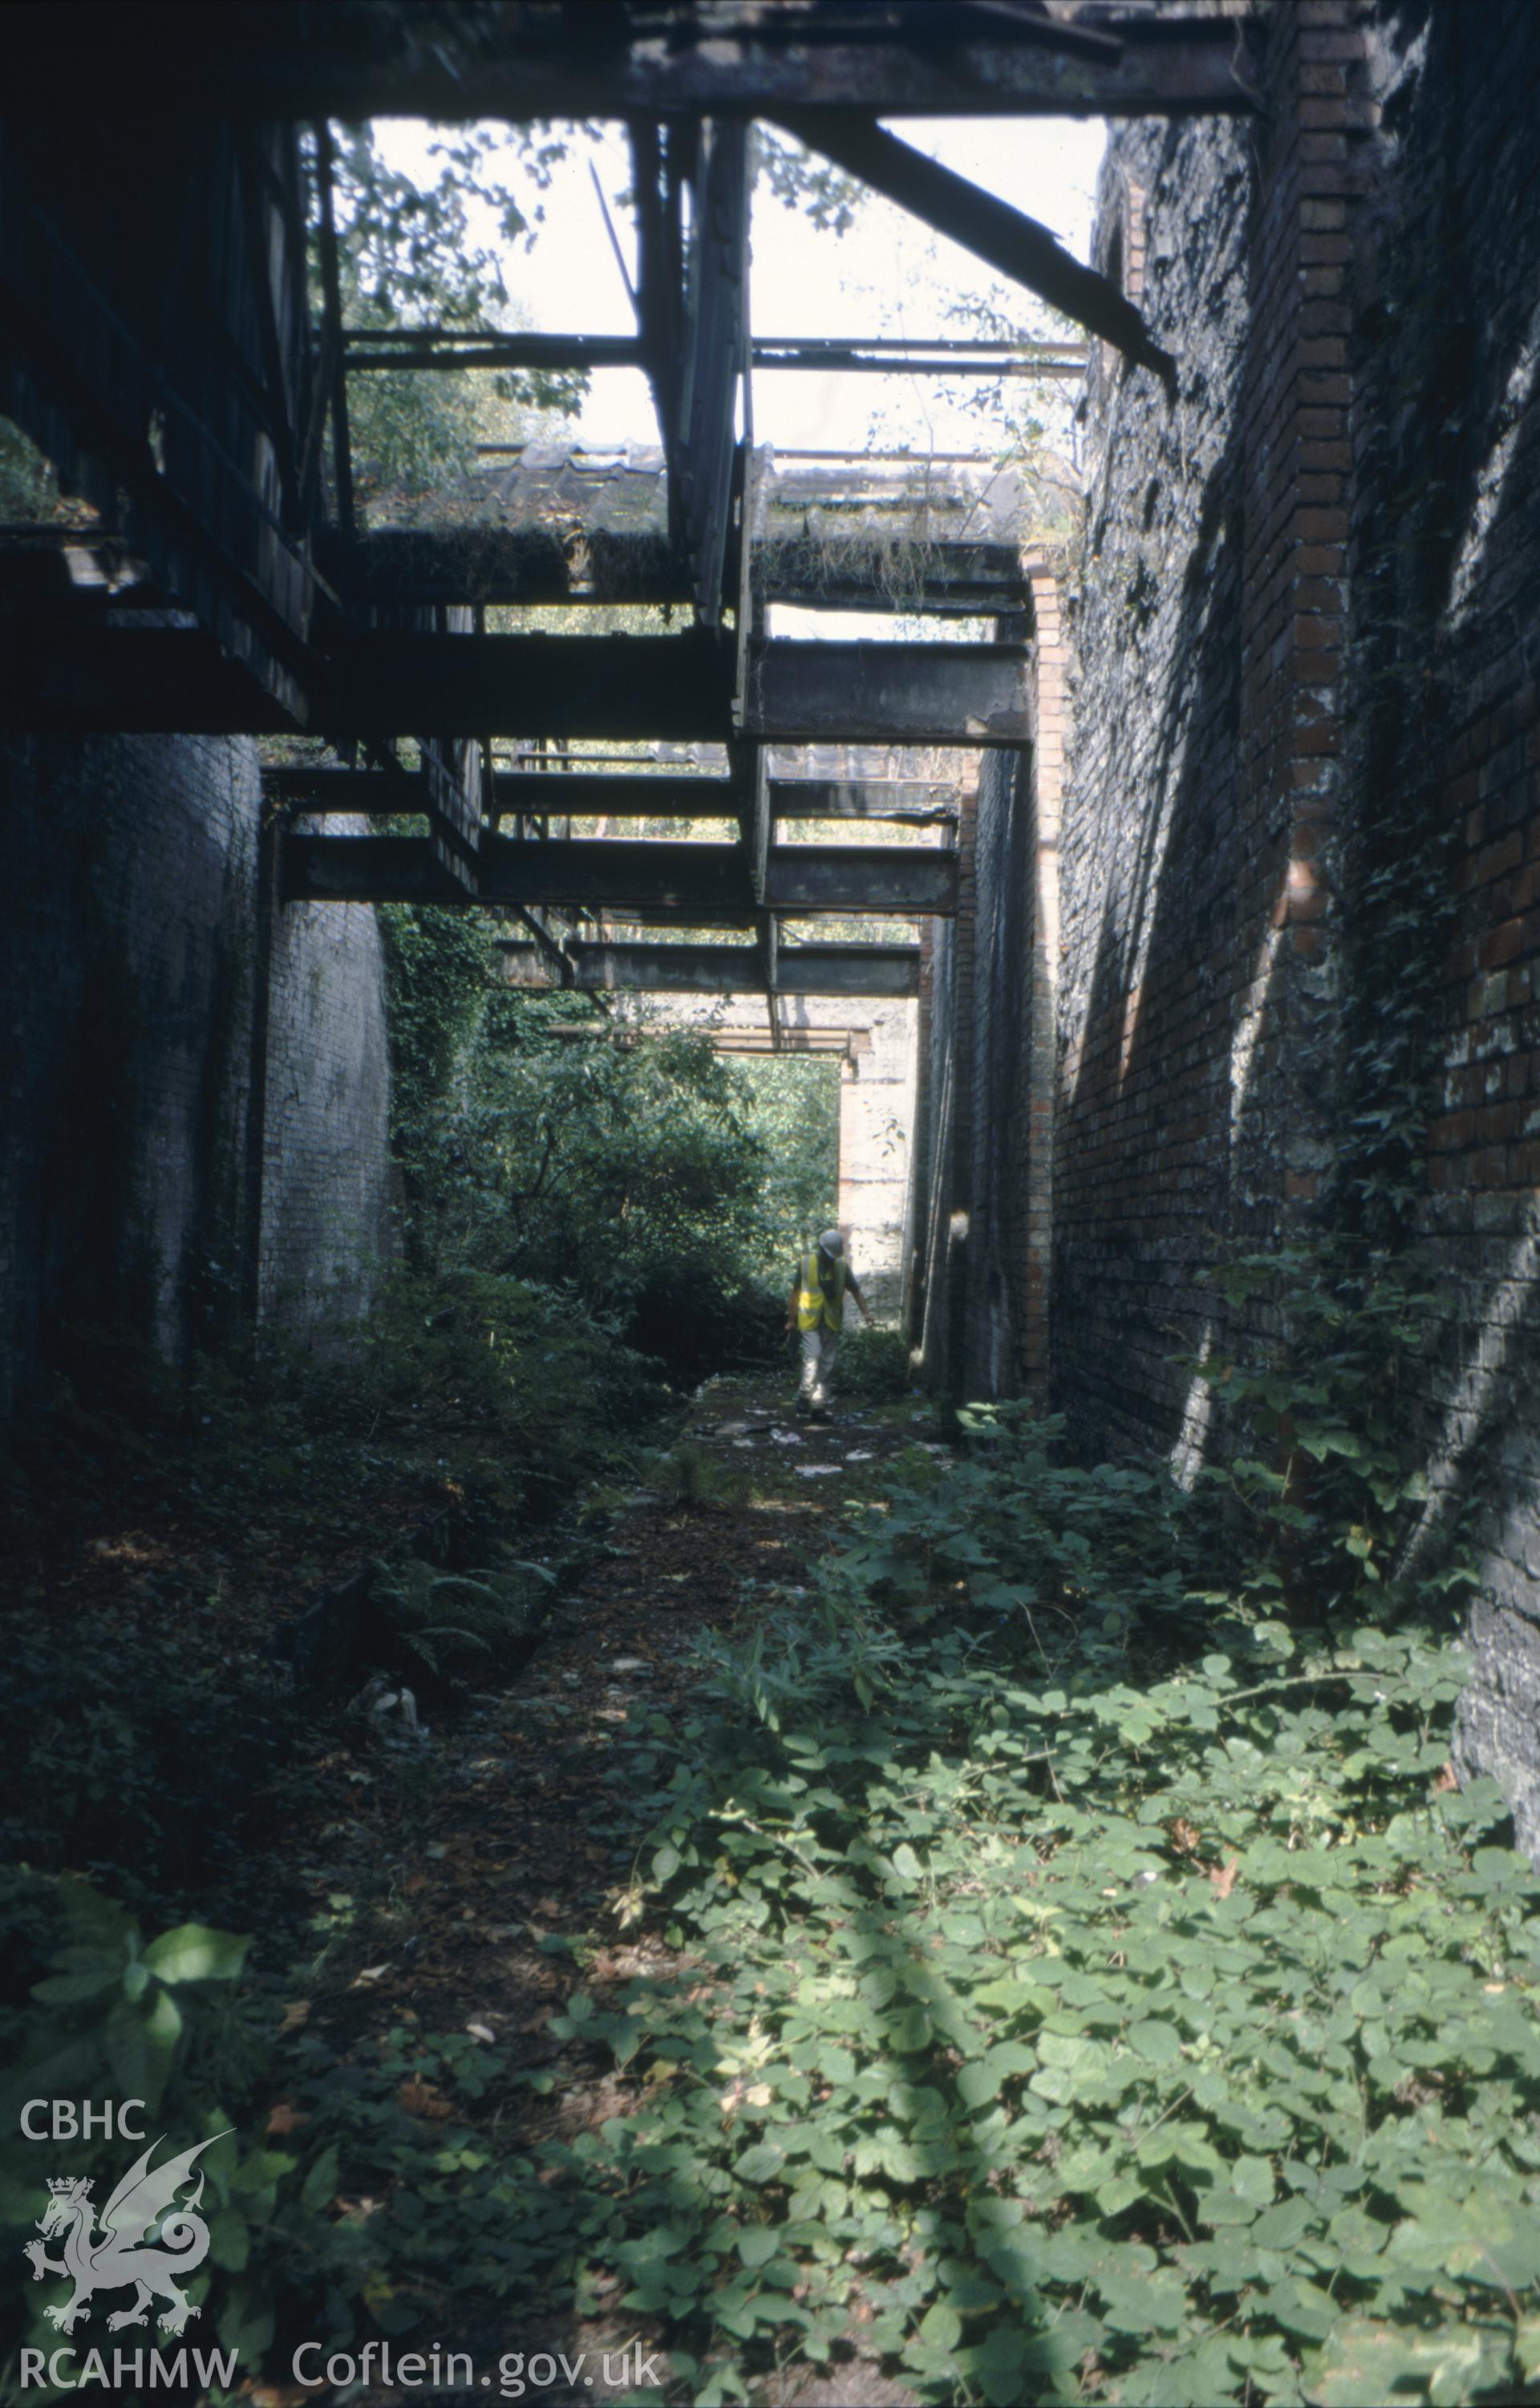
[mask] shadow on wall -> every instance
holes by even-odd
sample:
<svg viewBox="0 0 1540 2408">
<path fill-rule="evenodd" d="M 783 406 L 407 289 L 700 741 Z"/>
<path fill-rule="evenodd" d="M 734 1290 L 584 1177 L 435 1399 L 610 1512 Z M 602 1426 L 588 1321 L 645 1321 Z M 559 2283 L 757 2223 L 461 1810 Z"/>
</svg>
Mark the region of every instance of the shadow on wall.
<svg viewBox="0 0 1540 2408">
<path fill-rule="evenodd" d="M 248 1210 L 244 1144 L 251 1034 L 254 834 L 259 799 L 254 762 L 223 740 L 137 738 L 16 740 L 0 750 L 7 802 L 7 1024 L 13 1046 L 6 1167 L 4 1275 L 14 1371 L 22 1388 L 53 1357 L 63 1327 L 129 1327 L 176 1360 L 237 1310 Z"/>
<path fill-rule="evenodd" d="M 1173 1353 L 1195 1354 L 1218 1308 L 1204 1274 L 1229 1235 L 1271 1227 L 1276 1193 L 1268 1088 L 1281 1055 L 1284 973 L 1271 914 L 1285 875 L 1279 830 L 1256 824 L 1244 810 L 1241 745 L 1242 392 L 1247 324 L 1248 134 L 1235 127 L 1188 124 L 1136 128 L 1115 138 L 1105 171 L 1102 208 L 1114 207 L 1124 173 L 1149 195 L 1147 306 L 1156 328 L 1182 329 L 1179 399 L 1170 408 L 1153 377 L 1120 367 L 1107 394 L 1081 581 L 1062 859 L 1061 1080 L 1055 1172 L 1054 1356 L 1056 1385 L 1078 1440 L 1091 1449 L 1178 1444 L 1187 1412 Z"/>
<path fill-rule="evenodd" d="M 1371 61 L 1387 134 L 1363 331 L 1356 572 L 1360 719 L 1357 902 L 1347 1011 L 1348 1109 L 1367 1126 L 1377 1109 L 1394 1129 L 1434 1087 L 1438 1102 L 1411 1178 L 1410 1224 L 1435 1266 L 1435 1329 L 1417 1374 L 1433 1499 L 1415 1545 L 1429 1554 L 1461 1503 L 1471 1511 L 1483 1584 L 1473 1612 L 1474 1679 L 1459 1716 L 1463 1762 L 1495 1772 L 1512 1800 L 1522 1845 L 1540 1854 L 1540 1026 L 1534 1019 L 1540 969 L 1540 716 L 1535 695 L 1540 595 L 1540 209 L 1528 95 L 1540 79 L 1540 18 L 1519 0 L 1386 22 Z"/>
<path fill-rule="evenodd" d="M 178 1361 L 216 1339 L 250 1309 L 257 1175 L 249 1117 L 258 989 L 260 781 L 255 747 L 242 738 L 139 737 L 9 740 L 0 745 L 8 879 L 0 911 L 7 1133 L 0 1167 L 0 1308 L 7 1328 L 0 1414 L 64 1361 L 90 1363 L 78 1333 L 114 1330 Z M 325 920 L 318 908 L 281 930 L 269 980 L 266 1059 L 272 1068 L 264 1191 L 266 1305 L 281 1315 L 284 1295 L 366 1301 L 375 1260 L 392 1250 L 387 1057 L 381 960 L 373 912 L 352 906 Z"/>
<path fill-rule="evenodd" d="M 394 1170 L 388 1145 L 390 1062 L 385 1010 L 385 960 L 377 915 L 369 906 L 310 903 L 284 906 L 273 945 L 259 1297 L 261 1315 L 298 1327 L 338 1323 L 367 1309 L 384 1263 L 396 1255 Z"/>
<path fill-rule="evenodd" d="M 972 1398 L 1015 1394 L 1022 1387 L 1022 1341 L 1013 1263 L 1025 1279 L 1029 1168 L 1036 869 L 1029 752 L 986 753 L 980 764 L 975 826 L 974 871 L 976 904 L 973 975 L 971 1159 L 969 1166 L 970 1234 L 965 1258 L 968 1288 L 961 1394 Z"/>
<path fill-rule="evenodd" d="M 1170 1366 L 1170 1352 L 1229 1340 L 1202 1275 L 1226 1240 L 1268 1245 L 1340 1165 L 1329 1209 L 1381 1243 L 1424 1240 L 1437 1285 L 1428 1350 L 1402 1377 L 1422 1426 L 1433 1502 L 1417 1544 L 1430 1551 L 1461 1502 L 1475 1510 L 1484 1584 L 1472 1625 L 1475 1669 L 1460 1723 L 1464 1761 L 1495 1771 L 1512 1799 L 1524 1845 L 1540 1851 L 1540 724 L 1533 631 L 1540 619 L 1540 200 L 1527 94 L 1540 79 L 1540 13 L 1514 0 L 1483 10 L 1378 11 L 1364 69 L 1384 118 L 1360 154 L 1362 200 L 1335 310 L 1351 346 L 1351 639 L 1343 667 L 1341 770 L 1271 751 L 1288 716 L 1272 686 L 1269 567 L 1324 581 L 1317 610 L 1333 612 L 1330 569 L 1268 547 L 1244 480 L 1263 452 L 1241 452 L 1249 405 L 1276 367 L 1247 303 L 1244 137 L 1221 127 L 1130 128 L 1111 153 L 1150 194 L 1148 300 L 1156 325 L 1183 330 L 1181 396 L 1169 421 L 1147 380 L 1124 374 L 1110 404 L 1081 595 L 1076 730 L 1066 810 L 1064 1055 L 1055 1267 L 1057 1377 L 1083 1443 L 1185 1448 L 1189 1467 L 1211 1440 L 1205 1400 Z M 1243 613 L 1252 690 L 1241 696 Z"/>
</svg>

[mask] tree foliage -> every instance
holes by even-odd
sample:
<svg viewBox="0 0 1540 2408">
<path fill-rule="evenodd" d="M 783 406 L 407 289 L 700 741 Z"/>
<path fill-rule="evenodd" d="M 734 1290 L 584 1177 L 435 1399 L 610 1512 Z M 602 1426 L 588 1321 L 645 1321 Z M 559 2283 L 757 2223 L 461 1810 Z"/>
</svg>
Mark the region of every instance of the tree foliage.
<svg viewBox="0 0 1540 2408">
<path fill-rule="evenodd" d="M 641 1347 L 693 1373 L 773 1342 L 789 1255 L 834 1208 L 839 1091 L 831 1064 L 772 1062 L 746 1068 L 716 1053 L 710 1027 L 685 1028 L 644 1017 L 615 1023 L 584 996 L 517 995 L 497 984 L 491 936 L 461 914 L 394 906 L 385 910 L 396 1071 L 396 1142 L 410 1201 L 412 1258 L 424 1271 L 493 1273 L 562 1288 Z"/>
<path fill-rule="evenodd" d="M 58 480 L 50 464 L 22 429 L 7 419 L 0 418 L 0 522 L 20 523 L 50 521 L 66 514 L 61 508 Z"/>
<path fill-rule="evenodd" d="M 815 229 L 840 237 L 849 231 L 868 196 L 868 188 L 827 160 L 820 159 L 793 138 L 763 124 L 754 127 L 752 158 L 755 190 L 762 186 L 785 208 L 805 213 Z"/>
<path fill-rule="evenodd" d="M 517 308 L 504 267 L 510 250 L 536 239 L 552 168 L 566 153 L 567 142 L 544 128 L 442 128 L 430 149 L 438 177 L 424 184 L 385 160 L 370 124 L 333 127 L 336 204 L 344 322 L 390 331 L 429 325 L 469 328 L 511 323 Z M 478 439 L 515 437 L 529 411 L 572 413 L 588 383 L 582 372 L 381 370 L 351 377 L 349 403 L 357 491 L 363 502 L 390 490 L 419 491 L 468 474 Z"/>
</svg>

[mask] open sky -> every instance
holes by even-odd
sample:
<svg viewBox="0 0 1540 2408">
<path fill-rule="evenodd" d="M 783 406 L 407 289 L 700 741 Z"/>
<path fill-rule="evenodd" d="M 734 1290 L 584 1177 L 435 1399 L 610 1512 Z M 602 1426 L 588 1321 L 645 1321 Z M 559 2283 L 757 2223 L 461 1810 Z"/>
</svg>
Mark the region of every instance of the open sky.
<svg viewBox="0 0 1540 2408">
<path fill-rule="evenodd" d="M 850 232 L 836 239 L 760 191 L 753 225 L 751 323 L 757 334 L 784 336 L 967 335 L 980 330 L 948 314 L 965 296 L 990 297 L 1029 330 L 1040 322 L 1031 295 L 1007 292 L 983 264 L 876 195 L 867 197 Z M 620 128 L 609 127 L 575 139 L 545 198 L 545 222 L 532 249 L 513 251 L 504 271 L 524 322 L 551 332 L 627 333 L 632 316 L 590 177 L 589 160 L 597 166 L 624 251 L 635 262 L 631 216 L 620 198 L 628 181 L 629 159 Z M 754 380 L 755 438 L 781 449 L 901 448 L 992 451 L 994 442 L 976 417 L 939 397 L 934 378 L 757 372 Z M 1102 121 L 1040 119 L 893 121 L 890 129 L 1047 224 L 1076 256 L 1088 259 L 1094 186 L 1107 131 Z M 656 440 L 645 381 L 637 371 L 597 374 L 574 437 L 594 446 Z M 379 124 L 380 146 L 392 165 L 416 174 L 426 168 L 430 130 L 411 121 Z"/>
</svg>

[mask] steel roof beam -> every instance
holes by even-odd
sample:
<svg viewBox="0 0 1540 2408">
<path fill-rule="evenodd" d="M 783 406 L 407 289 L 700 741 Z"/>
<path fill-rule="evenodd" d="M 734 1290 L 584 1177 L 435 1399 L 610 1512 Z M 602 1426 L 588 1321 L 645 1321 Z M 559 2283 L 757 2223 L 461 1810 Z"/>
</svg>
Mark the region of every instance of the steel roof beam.
<svg viewBox="0 0 1540 2408">
<path fill-rule="evenodd" d="M 479 851 L 476 900 L 487 904 L 609 910 L 640 918 L 663 910 L 709 925 L 750 919 L 758 906 L 746 851 L 740 845 L 583 839 L 534 840 L 487 838 Z M 903 916 L 951 911 L 956 904 L 957 855 L 938 849 L 894 847 L 810 848 L 771 848 L 767 867 L 765 908 L 804 914 L 872 912 Z M 440 898 L 443 882 L 423 837 L 295 834 L 285 839 L 284 895 L 287 900 L 407 901 Z"/>
<path fill-rule="evenodd" d="M 631 941 L 597 943 L 569 939 L 563 949 L 573 964 L 572 984 L 593 990 L 756 994 L 766 993 L 758 945 Z M 847 945 L 782 947 L 777 967 L 777 992 L 783 996 L 912 996 L 919 992 L 920 949 L 916 946 Z M 556 983 L 535 946 L 507 941 L 500 947 L 509 983 L 544 987 Z"/>
<path fill-rule="evenodd" d="M 348 4 L 318 9 L 299 0 L 145 0 L 129 10 L 118 0 L 11 0 L 12 41 L 40 89 L 68 90 L 72 107 L 161 113 L 194 108 L 238 117 L 359 120 L 391 114 L 439 120 L 627 117 L 682 112 L 751 116 L 855 106 L 877 115 L 1176 116 L 1247 111 L 1256 104 L 1234 64 L 1246 19 L 1186 15 L 1173 7 L 1121 17 L 1114 7 L 1071 25 L 1030 10 L 860 0 L 852 7 L 766 10 L 761 0 L 721 0 L 691 9 L 604 10 L 604 37 L 596 39 L 595 10 L 520 5 L 518 0 L 417 0 L 410 10 Z"/>
</svg>

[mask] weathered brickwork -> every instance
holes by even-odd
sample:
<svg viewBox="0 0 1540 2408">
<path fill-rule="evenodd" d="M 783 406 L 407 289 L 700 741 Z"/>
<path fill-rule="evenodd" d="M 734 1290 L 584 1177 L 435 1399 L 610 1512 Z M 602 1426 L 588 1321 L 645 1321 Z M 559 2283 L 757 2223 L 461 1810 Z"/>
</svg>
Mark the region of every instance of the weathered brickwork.
<svg viewBox="0 0 1540 2408">
<path fill-rule="evenodd" d="M 1297 0 L 1270 13 L 1259 59 L 1264 107 L 1253 125 L 1130 126 L 1113 139 L 1102 196 L 1101 257 L 1130 265 L 1142 235 L 1143 308 L 1180 362 L 1175 399 L 1101 353 L 1090 377 L 1086 552 L 1072 598 L 1073 724 L 1066 793 L 1052 1337 L 1055 1387 L 1088 1444 L 1155 1443 L 1191 1464 L 1206 1440 L 1204 1393 L 1171 1363 L 1224 1330 L 1206 1269 L 1234 1241 L 1269 1247 L 1318 1214 L 1389 1211 L 1333 1173 L 1387 1128 L 1386 1160 L 1438 1268 L 1434 1339 L 1404 1381 L 1425 1417 L 1433 1532 L 1459 1498 L 1475 1502 L 1484 1577 L 1473 1621 L 1476 1670 L 1461 1719 L 1462 1760 L 1499 1771 L 1527 1845 L 1540 1850 L 1540 206 L 1532 94 L 1540 84 L 1540 13 L 1519 0 L 1403 8 L 1389 0 Z"/>
<path fill-rule="evenodd" d="M 1174 1365 L 1221 1333 L 1207 1270 L 1227 1240 L 1271 1241 L 1314 1202 L 1330 1162 L 1338 970 L 1334 945 L 1335 831 L 1343 772 L 1342 641 L 1346 593 L 1348 423 L 1347 304 L 1339 296 L 1375 111 L 1364 95 L 1361 13 L 1349 0 L 1297 0 L 1264 27 L 1266 115 L 1252 125 L 1138 124 L 1114 137 L 1103 176 L 1103 220 L 1143 227 L 1142 304 L 1157 336 L 1178 354 L 1177 393 L 1101 355 L 1091 372 L 1087 546 L 1073 599 L 1072 740 L 1065 806 L 1060 1109 L 1057 1134 L 1054 1369 L 1072 1418 L 1088 1443 L 1156 1442 L 1189 1458 L 1202 1440 L 1202 1395 Z"/>
<path fill-rule="evenodd" d="M 1122 224 L 1128 183 L 1141 191 L 1147 244 L 1144 305 L 1159 337 L 1181 351 L 1181 394 L 1172 408 L 1155 379 L 1100 355 L 1090 382 L 1086 552 L 1070 597 L 1072 722 L 1061 853 L 1060 1086 L 1055 1182 L 1054 1366 L 1057 1383 L 1083 1437 L 1091 1444 L 1175 1440 L 1184 1390 L 1170 1363 L 1179 1327 L 1196 1343 L 1208 1307 L 1202 1280 L 1245 1154 L 1257 1152 L 1255 1079 L 1266 1062 L 1246 1017 L 1270 996 L 1269 923 L 1246 903 L 1254 844 L 1237 765 L 1244 498 L 1239 424 L 1248 315 L 1247 230 L 1251 173 L 1245 136 L 1235 128 L 1189 125 L 1133 127 L 1115 140 L 1103 173 L 1102 211 Z M 1239 1051 L 1239 1108 L 1231 1128 L 1231 1075 Z"/>
<path fill-rule="evenodd" d="M 901 1311 L 910 1194 L 910 1154 L 914 1108 L 918 1010 L 914 1002 L 898 1000 L 865 1004 L 841 1071 L 838 1216 L 872 1311 L 885 1320 L 898 1320 Z M 788 998 L 781 1008 L 786 1025 L 838 1025 L 852 1014 L 843 998 Z"/>
<path fill-rule="evenodd" d="M 260 1212 L 252 1163 L 266 1153 L 260 1221 L 274 1232 L 261 1266 L 268 1302 L 389 1244 L 382 992 L 373 914 L 349 911 L 328 926 L 291 925 L 280 933 L 266 1011 L 271 1060 L 265 1143 L 252 1075 L 253 1015 L 262 1018 L 257 858 L 260 793 L 254 748 L 243 740 L 151 738 L 7 741 L 0 749 L 7 866 L 0 995 L 5 1032 L 7 1135 L 0 1166 L 0 1305 L 6 1324 L 4 1407 L 8 1409 L 48 1366 L 60 1327 L 135 1327 L 173 1359 L 252 1302 Z"/>
<path fill-rule="evenodd" d="M 1355 307 L 1352 528 L 1355 815 L 1369 868 L 1401 839 L 1429 903 L 1452 891 L 1454 914 L 1443 960 L 1398 962 L 1395 937 L 1370 923 L 1353 957 L 1353 990 L 1372 1033 L 1374 1006 L 1393 1028 L 1398 978 L 1415 975 L 1435 1006 L 1413 1075 L 1432 1074 L 1420 1223 L 1438 1262 L 1442 1330 L 1421 1371 L 1436 1527 L 1459 1496 L 1476 1502 L 1483 1583 L 1473 1613 L 1476 1672 L 1461 1714 L 1464 1757 L 1495 1770 L 1513 1799 L 1523 1843 L 1540 1852 L 1540 210 L 1533 96 L 1540 84 L 1540 13 L 1518 0 L 1374 19 L 1367 46 L 1370 92 L 1383 112 L 1372 200 L 1348 272 Z"/>
</svg>

